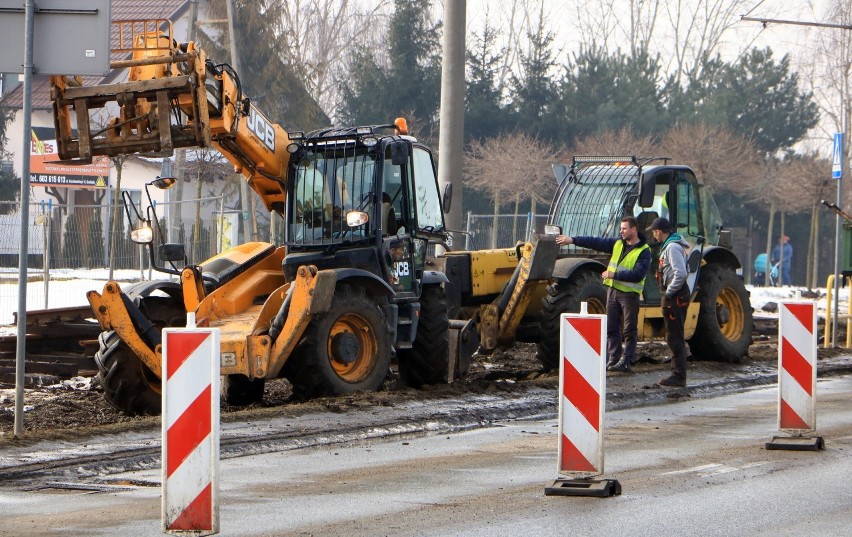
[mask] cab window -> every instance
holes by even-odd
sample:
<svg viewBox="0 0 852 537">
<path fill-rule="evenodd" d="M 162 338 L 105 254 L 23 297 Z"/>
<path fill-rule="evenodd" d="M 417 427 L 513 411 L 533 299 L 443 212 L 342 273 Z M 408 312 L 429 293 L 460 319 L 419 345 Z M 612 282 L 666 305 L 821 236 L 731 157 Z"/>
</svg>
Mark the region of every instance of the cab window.
<svg viewBox="0 0 852 537">
<path fill-rule="evenodd" d="M 435 172 L 430 154 L 424 149 L 420 147 L 415 147 L 413 153 L 413 162 L 415 189 L 414 204 L 416 208 L 417 222 L 417 228 L 432 231 L 442 230 L 444 227 L 441 203 Z"/>
</svg>

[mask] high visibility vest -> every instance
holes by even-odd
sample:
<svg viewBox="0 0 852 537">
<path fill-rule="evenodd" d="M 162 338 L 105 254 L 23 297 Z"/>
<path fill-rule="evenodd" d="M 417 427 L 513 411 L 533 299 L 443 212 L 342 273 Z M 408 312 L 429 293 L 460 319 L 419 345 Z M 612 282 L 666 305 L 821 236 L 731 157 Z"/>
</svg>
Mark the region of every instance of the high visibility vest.
<svg viewBox="0 0 852 537">
<path fill-rule="evenodd" d="M 634 268 L 642 251 L 649 250 L 649 245 L 644 244 L 640 247 L 634 248 L 625 255 L 623 259 L 619 262 L 624 246 L 624 240 L 619 240 L 614 244 L 613 251 L 608 266 L 608 271 L 612 272 L 616 272 L 620 270 L 630 270 Z M 624 292 L 640 293 L 644 290 L 645 275 L 640 282 L 631 282 L 609 279 L 604 279 L 603 284 Z"/>
</svg>

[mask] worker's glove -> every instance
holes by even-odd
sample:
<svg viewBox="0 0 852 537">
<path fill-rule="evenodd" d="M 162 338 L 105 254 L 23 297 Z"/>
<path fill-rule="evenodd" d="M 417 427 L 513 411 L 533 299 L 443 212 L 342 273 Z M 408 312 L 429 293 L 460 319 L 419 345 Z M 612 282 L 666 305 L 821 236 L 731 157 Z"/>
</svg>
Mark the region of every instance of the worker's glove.
<svg viewBox="0 0 852 537">
<path fill-rule="evenodd" d="M 672 305 L 672 298 L 665 294 L 662 297 L 661 302 L 661 306 L 664 308 L 670 308 Z"/>
<path fill-rule="evenodd" d="M 678 307 L 684 308 L 688 306 L 689 302 L 689 296 L 684 294 L 684 295 L 680 294 L 675 297 L 675 301 Z"/>
</svg>

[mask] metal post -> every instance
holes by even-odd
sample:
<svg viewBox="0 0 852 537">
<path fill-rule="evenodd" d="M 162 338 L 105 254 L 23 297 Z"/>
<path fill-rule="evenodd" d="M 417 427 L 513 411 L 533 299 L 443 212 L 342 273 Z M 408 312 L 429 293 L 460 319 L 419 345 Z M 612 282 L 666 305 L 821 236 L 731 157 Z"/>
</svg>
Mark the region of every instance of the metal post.
<svg viewBox="0 0 852 537">
<path fill-rule="evenodd" d="M 438 179 L 442 192 L 446 184 L 453 184 L 453 202 L 451 210 L 447 217 L 447 224 L 450 229 L 459 229 L 462 224 L 462 185 L 464 118 L 465 63 L 466 0 L 446 0 L 444 4 L 444 27 L 441 86 Z"/>
<path fill-rule="evenodd" d="M 27 279 L 28 263 L 28 236 L 30 173 L 32 94 L 34 23 L 35 5 L 34 0 L 25 0 L 25 26 L 23 100 L 23 158 L 20 199 L 21 207 L 21 232 L 19 248 L 19 272 L 17 325 L 15 410 L 13 431 L 15 437 L 19 437 L 23 432 L 24 384 L 25 376 Z"/>
<path fill-rule="evenodd" d="M 472 247 L 471 244 L 471 228 L 472 212 L 468 210 L 467 215 L 466 227 L 465 242 L 466 242 L 465 246 L 465 250 L 470 251 Z"/>
<path fill-rule="evenodd" d="M 834 281 L 834 293 L 835 299 L 833 307 L 833 314 L 834 322 L 832 334 L 832 348 L 837 348 L 837 335 L 839 320 L 839 299 L 840 285 L 842 277 L 840 273 L 841 241 L 841 219 L 840 215 L 836 215 L 835 220 L 835 248 L 834 271 L 835 276 Z M 836 201 L 837 207 L 842 207 L 842 184 L 841 180 L 837 180 L 837 197 Z M 846 145 L 845 137 L 842 145 Z M 849 299 L 852 300 L 852 294 Z"/>
<path fill-rule="evenodd" d="M 43 228 L 43 255 L 42 255 L 43 271 L 44 308 L 47 309 L 49 306 L 49 239 L 48 241 L 50 226 L 50 222 L 49 211 L 46 216 Z M 43 211 L 42 215 L 45 215 Z"/>
</svg>

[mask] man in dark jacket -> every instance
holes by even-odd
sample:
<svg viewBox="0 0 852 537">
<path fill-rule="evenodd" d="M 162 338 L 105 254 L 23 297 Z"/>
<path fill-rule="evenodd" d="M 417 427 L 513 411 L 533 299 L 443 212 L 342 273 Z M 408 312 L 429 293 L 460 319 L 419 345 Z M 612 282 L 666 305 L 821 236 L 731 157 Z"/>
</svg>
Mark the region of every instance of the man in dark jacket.
<svg viewBox="0 0 852 537">
<path fill-rule="evenodd" d="M 607 371 L 630 372 L 631 365 L 634 361 L 638 334 L 638 321 L 639 301 L 651 260 L 651 253 L 644 236 L 639 233 L 637 220 L 632 216 L 625 216 L 620 223 L 620 238 L 574 237 L 561 235 L 556 238 L 557 244 L 564 245 L 575 244 L 576 246 L 612 254 L 606 271 L 601 273 L 603 284 L 608 287 L 606 312 L 607 318 Z"/>
<path fill-rule="evenodd" d="M 685 387 L 686 383 L 688 353 L 684 337 L 684 325 L 691 292 L 687 283 L 687 256 L 688 242 L 677 233 L 673 232 L 671 223 L 666 218 L 656 218 L 650 228 L 655 240 L 662 244 L 657 275 L 661 293 L 661 304 L 666 334 L 666 341 L 673 355 L 671 363 L 671 375 L 661 380 L 656 384 L 666 387 Z"/>
</svg>

